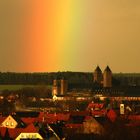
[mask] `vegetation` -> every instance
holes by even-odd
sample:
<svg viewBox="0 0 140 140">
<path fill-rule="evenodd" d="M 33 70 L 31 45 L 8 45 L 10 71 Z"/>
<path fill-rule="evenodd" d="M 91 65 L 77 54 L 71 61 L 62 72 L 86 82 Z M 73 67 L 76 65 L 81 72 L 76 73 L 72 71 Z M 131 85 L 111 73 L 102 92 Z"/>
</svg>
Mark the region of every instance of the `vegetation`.
<svg viewBox="0 0 140 140">
<path fill-rule="evenodd" d="M 0 85 L 0 91 L 9 90 L 10 91 L 14 91 L 26 88 L 30 88 L 37 87 L 36 85 L 21 85 L 15 84 L 17 85 Z"/>
<path fill-rule="evenodd" d="M 64 78 L 68 80 L 70 90 L 72 88 L 88 88 L 92 86 L 93 82 L 93 73 L 83 72 L 60 72 L 42 73 L 22 73 L 4 72 L 0 72 L 0 90 L 6 87 L 1 86 L 3 85 L 9 85 L 9 88 L 11 88 L 10 85 L 19 85 L 17 86 L 12 86 L 13 90 L 15 88 L 17 89 L 22 87 L 20 86 L 27 85 L 25 86 L 40 85 L 44 84 L 47 85 L 52 85 L 54 79 L 60 79 Z M 113 85 L 121 85 L 126 86 L 130 85 L 134 86 L 136 85 L 140 86 L 140 74 L 125 74 L 119 73 L 121 74 L 113 74 Z"/>
</svg>

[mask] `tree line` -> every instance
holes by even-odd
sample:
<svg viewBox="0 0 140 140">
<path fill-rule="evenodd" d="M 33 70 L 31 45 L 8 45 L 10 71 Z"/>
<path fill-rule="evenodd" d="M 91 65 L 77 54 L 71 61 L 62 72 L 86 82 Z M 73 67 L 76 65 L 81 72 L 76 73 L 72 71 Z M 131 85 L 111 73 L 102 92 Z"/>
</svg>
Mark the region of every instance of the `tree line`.
<svg viewBox="0 0 140 140">
<path fill-rule="evenodd" d="M 40 84 L 52 85 L 54 79 L 64 79 L 68 80 L 68 83 L 71 88 L 71 86 L 82 87 L 90 87 L 93 83 L 93 73 L 89 72 L 59 72 L 41 73 L 24 73 L 6 72 L 0 72 L 0 85 L 5 84 L 14 84 L 37 85 L 35 84 L 42 85 Z M 123 74 L 119 73 L 121 74 L 113 74 L 113 84 L 116 85 L 136 85 L 140 86 L 140 74 Z"/>
<path fill-rule="evenodd" d="M 66 79 L 68 81 L 69 87 L 76 85 L 76 87 L 81 87 L 81 86 L 85 87 L 89 87 L 92 83 L 93 77 L 92 73 L 76 72 L 60 72 L 42 73 L 21 73 L 5 72 L 1 72 L 0 75 L 0 85 L 9 84 L 16 84 L 33 85 L 52 85 L 54 79 L 59 79 L 57 80 Z"/>
</svg>

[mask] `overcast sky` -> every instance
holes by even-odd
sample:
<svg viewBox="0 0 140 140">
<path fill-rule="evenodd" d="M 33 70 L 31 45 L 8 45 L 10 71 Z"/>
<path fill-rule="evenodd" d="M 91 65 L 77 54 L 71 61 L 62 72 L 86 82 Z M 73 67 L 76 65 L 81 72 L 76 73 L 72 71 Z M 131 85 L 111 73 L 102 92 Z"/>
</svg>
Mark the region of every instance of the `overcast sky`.
<svg viewBox="0 0 140 140">
<path fill-rule="evenodd" d="M 39 72 L 62 71 L 93 71 L 98 64 L 103 71 L 108 64 L 110 66 L 113 72 L 133 72 L 140 73 L 140 4 L 140 0 L 59 0 L 52 0 L 50 3 L 49 0 L 11 0 L 13 1 L 5 0 L 1 0 L 0 3 L 0 71 L 30 72 Z"/>
</svg>

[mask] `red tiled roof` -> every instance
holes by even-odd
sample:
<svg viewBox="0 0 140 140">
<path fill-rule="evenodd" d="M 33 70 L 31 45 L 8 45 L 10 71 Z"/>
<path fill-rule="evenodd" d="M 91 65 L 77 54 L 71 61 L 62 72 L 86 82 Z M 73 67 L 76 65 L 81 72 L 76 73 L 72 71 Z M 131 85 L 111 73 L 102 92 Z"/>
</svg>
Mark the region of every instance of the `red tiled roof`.
<svg viewBox="0 0 140 140">
<path fill-rule="evenodd" d="M 87 109 L 94 108 L 101 108 L 99 109 L 103 108 L 104 104 L 102 103 L 89 103 L 88 107 L 87 108 Z"/>
<path fill-rule="evenodd" d="M 60 121 L 63 120 L 64 121 L 68 121 L 70 116 L 70 114 L 65 114 L 59 113 L 55 115 L 56 119 Z"/>
<path fill-rule="evenodd" d="M 38 118 L 43 118 L 44 114 L 44 112 L 40 112 Z"/>
<path fill-rule="evenodd" d="M 0 133 L 3 138 L 5 136 L 6 128 L 7 127 L 0 127 Z"/>
<path fill-rule="evenodd" d="M 33 118 L 30 117 L 26 118 L 21 118 L 21 119 L 24 123 L 28 125 L 29 124 L 34 123 L 36 120 L 36 118 Z"/>
<path fill-rule="evenodd" d="M 67 114 L 58 113 L 56 114 L 57 113 L 53 114 L 47 114 L 49 113 L 44 114 L 43 112 L 40 112 L 40 114 L 38 118 L 37 117 L 37 121 L 42 122 L 43 120 L 43 116 L 45 120 L 45 122 L 50 123 L 52 123 L 58 121 L 68 121 L 70 116 L 71 115 L 67 113 Z"/>
<path fill-rule="evenodd" d="M 36 133 L 37 131 L 37 130 L 33 124 L 28 125 L 26 128 L 24 128 L 22 132 L 29 133 Z"/>
<path fill-rule="evenodd" d="M 21 133 L 36 133 L 37 131 L 37 130 L 33 124 L 28 125 L 26 128 L 15 128 L 11 129 L 13 128 L 8 128 L 9 135 L 11 139 L 12 137 L 14 139 Z M 6 129 L 6 127 L 0 127 L 0 132 L 2 137 L 4 137 L 6 132 L 7 127 Z"/>
<path fill-rule="evenodd" d="M 94 116 L 105 116 L 106 112 L 106 110 L 94 110 L 90 112 L 92 113 L 91 114 Z"/>
<path fill-rule="evenodd" d="M 8 130 L 10 138 L 14 138 L 13 139 L 17 137 L 23 130 L 23 128 L 16 128 L 12 129 L 11 127 L 11 129 L 9 128 Z"/>
<path fill-rule="evenodd" d="M 115 111 L 111 109 L 112 110 L 109 110 L 108 114 L 107 112 L 107 117 L 113 122 L 116 120 L 117 116 L 117 115 Z"/>
<path fill-rule="evenodd" d="M 128 118 L 130 120 L 140 121 L 140 115 L 129 115 Z"/>
<path fill-rule="evenodd" d="M 0 124 L 7 118 L 5 117 L 0 117 Z"/>
</svg>

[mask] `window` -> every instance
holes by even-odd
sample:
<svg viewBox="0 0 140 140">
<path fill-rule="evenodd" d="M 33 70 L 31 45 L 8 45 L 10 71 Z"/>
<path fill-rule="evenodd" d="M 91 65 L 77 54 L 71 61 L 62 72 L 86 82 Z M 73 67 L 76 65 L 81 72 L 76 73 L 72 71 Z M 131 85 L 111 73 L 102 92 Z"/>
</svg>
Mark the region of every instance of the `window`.
<svg viewBox="0 0 140 140">
<path fill-rule="evenodd" d="M 11 122 L 11 126 L 15 125 L 13 124 L 15 123 Z"/>
<path fill-rule="evenodd" d="M 9 122 L 4 123 L 7 125 L 5 126 L 9 126 Z"/>
</svg>

